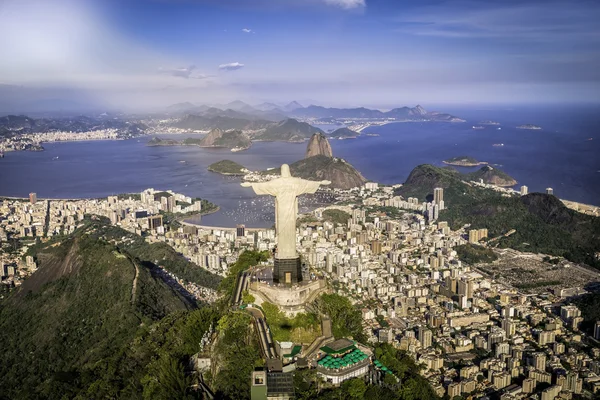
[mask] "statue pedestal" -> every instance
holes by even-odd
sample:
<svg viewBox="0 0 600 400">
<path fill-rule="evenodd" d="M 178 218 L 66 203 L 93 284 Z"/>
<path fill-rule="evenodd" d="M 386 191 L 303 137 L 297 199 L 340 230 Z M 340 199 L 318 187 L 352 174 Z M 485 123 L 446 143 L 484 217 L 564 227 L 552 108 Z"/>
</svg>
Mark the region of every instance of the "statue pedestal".
<svg viewBox="0 0 600 400">
<path fill-rule="evenodd" d="M 276 305 L 285 314 L 289 317 L 293 317 L 299 313 L 306 312 L 305 306 L 313 301 L 321 294 L 328 291 L 325 279 L 317 279 L 319 280 L 306 281 L 289 286 L 281 285 L 275 286 L 268 283 L 254 281 L 249 284 L 249 293 L 255 297 L 255 304 L 259 306 L 266 302 Z"/>
<path fill-rule="evenodd" d="M 295 284 L 302 281 L 302 271 L 300 257 L 298 257 L 291 259 L 282 259 L 276 258 L 274 259 L 273 280 L 274 284 L 286 284 L 290 285 Z"/>
</svg>

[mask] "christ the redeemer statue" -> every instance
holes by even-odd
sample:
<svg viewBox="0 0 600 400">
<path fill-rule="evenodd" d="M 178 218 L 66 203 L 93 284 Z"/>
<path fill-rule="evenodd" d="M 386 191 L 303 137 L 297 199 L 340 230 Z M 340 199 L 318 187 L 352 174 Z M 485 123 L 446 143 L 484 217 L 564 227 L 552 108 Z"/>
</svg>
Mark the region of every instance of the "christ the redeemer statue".
<svg viewBox="0 0 600 400">
<path fill-rule="evenodd" d="M 281 168 L 281 177 L 267 182 L 255 183 L 243 182 L 242 187 L 252 187 L 256 195 L 270 195 L 275 197 L 276 220 L 276 231 L 278 243 L 275 261 L 274 282 L 294 283 L 301 280 L 300 262 L 296 250 L 296 221 L 298 208 L 297 197 L 303 194 L 316 192 L 320 185 L 329 185 L 331 181 L 313 181 L 292 177 L 288 164 L 283 164 Z M 289 277 L 286 273 L 290 273 Z"/>
</svg>

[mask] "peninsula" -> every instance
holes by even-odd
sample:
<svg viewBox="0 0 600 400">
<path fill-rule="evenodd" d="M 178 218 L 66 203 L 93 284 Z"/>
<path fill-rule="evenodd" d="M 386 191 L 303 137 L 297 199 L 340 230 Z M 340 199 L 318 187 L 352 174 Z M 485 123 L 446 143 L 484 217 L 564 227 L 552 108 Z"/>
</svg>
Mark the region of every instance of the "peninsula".
<svg viewBox="0 0 600 400">
<path fill-rule="evenodd" d="M 472 157 L 466 156 L 457 156 L 459 157 L 454 157 L 443 161 L 444 164 L 458 166 L 469 167 L 483 165 L 487 165 L 488 163 L 489 162 L 479 161 Z"/>
</svg>

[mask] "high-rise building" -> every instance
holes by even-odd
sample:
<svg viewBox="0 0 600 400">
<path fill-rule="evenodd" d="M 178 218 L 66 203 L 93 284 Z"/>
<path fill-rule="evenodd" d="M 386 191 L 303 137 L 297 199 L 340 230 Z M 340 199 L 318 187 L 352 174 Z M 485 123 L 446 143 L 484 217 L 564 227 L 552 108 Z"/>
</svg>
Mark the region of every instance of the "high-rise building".
<svg viewBox="0 0 600 400">
<path fill-rule="evenodd" d="M 443 188 L 434 188 L 434 204 L 435 204 L 439 205 L 442 200 L 443 202 Z"/>
<path fill-rule="evenodd" d="M 472 280 L 462 280 L 462 279 L 458 281 L 458 294 L 466 296 L 468 298 L 473 298 L 473 289 L 474 285 Z"/>
<path fill-rule="evenodd" d="M 371 249 L 372 253 L 377 255 L 381 254 L 381 248 L 382 246 L 380 241 L 378 240 L 375 240 L 371 241 Z"/>
<path fill-rule="evenodd" d="M 36 204 L 37 200 L 37 196 L 35 192 L 34 194 L 33 192 L 29 194 L 29 199 L 31 204 Z"/>
<path fill-rule="evenodd" d="M 535 379 L 531 378 L 526 378 L 522 383 L 522 389 L 523 393 L 532 393 L 535 389 L 536 383 Z"/>
<path fill-rule="evenodd" d="M 469 230 L 469 242 L 475 244 L 479 242 L 481 240 L 488 237 L 488 231 L 485 227 L 481 229 L 477 229 Z"/>
<path fill-rule="evenodd" d="M 558 397 L 558 395 L 561 391 L 562 390 L 561 386 L 554 385 L 549 387 L 542 391 L 541 396 L 541 400 L 553 400 Z"/>
<path fill-rule="evenodd" d="M 600 321 L 597 321 L 595 325 L 594 334 L 594 338 L 598 340 L 600 340 Z"/>
<path fill-rule="evenodd" d="M 458 382 L 454 382 L 449 385 L 447 389 L 448 397 L 452 399 L 453 398 L 457 396 L 460 396 L 462 392 L 461 384 Z"/>
<path fill-rule="evenodd" d="M 546 365 L 546 354 L 542 352 L 537 352 L 532 354 L 532 364 L 536 370 L 543 371 L 545 371 Z"/>
<path fill-rule="evenodd" d="M 546 188 L 546 194 L 551 195 L 553 195 L 553 188 L 548 187 L 550 188 Z"/>
<path fill-rule="evenodd" d="M 432 332 L 426 327 L 422 325 L 418 327 L 418 339 L 421 344 L 422 348 L 428 348 L 432 346 Z"/>
<path fill-rule="evenodd" d="M 150 230 L 154 230 L 163 225 L 163 219 L 162 215 L 156 215 L 148 217 L 148 222 L 149 228 Z"/>
<path fill-rule="evenodd" d="M 515 321 L 509 318 L 506 318 L 502 320 L 502 328 L 504 329 L 505 333 L 508 338 L 512 337 L 516 332 L 516 327 L 517 325 Z"/>
<path fill-rule="evenodd" d="M 245 225 L 243 224 L 238 224 L 236 227 L 236 231 L 237 237 L 241 237 L 245 236 Z"/>
<path fill-rule="evenodd" d="M 521 185 L 520 191 L 520 195 L 523 196 L 528 194 L 528 187 L 524 185 L 522 187 Z"/>
</svg>

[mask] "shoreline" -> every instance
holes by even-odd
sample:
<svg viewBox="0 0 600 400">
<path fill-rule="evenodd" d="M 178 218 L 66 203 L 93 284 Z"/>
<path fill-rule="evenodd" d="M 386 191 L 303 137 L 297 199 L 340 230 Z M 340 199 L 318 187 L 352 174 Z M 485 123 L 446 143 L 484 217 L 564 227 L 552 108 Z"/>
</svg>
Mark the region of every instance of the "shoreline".
<svg viewBox="0 0 600 400">
<path fill-rule="evenodd" d="M 485 162 L 481 161 L 477 163 L 469 163 L 453 162 L 443 161 L 441 162 L 447 165 L 457 166 L 464 167 L 474 167 L 482 165 L 489 165 L 489 162 Z"/>
<path fill-rule="evenodd" d="M 207 215 L 213 214 L 219 211 L 220 211 L 220 206 L 216 204 L 216 209 L 206 212 L 195 213 L 190 215 L 187 215 L 174 219 L 178 222 L 183 225 L 191 225 L 198 226 L 195 224 L 184 221 L 186 219 L 199 216 L 201 217 Z"/>
</svg>

